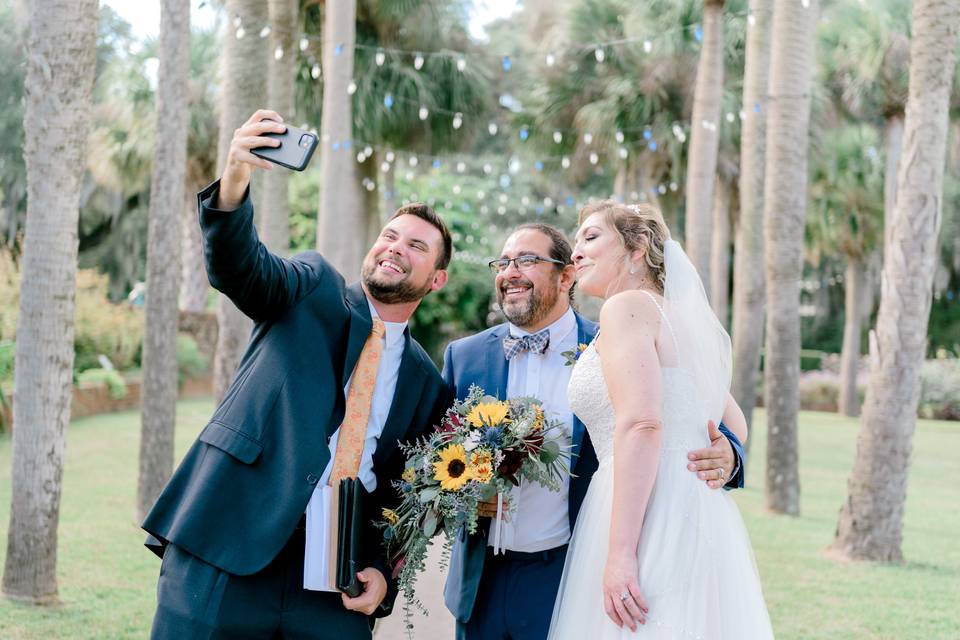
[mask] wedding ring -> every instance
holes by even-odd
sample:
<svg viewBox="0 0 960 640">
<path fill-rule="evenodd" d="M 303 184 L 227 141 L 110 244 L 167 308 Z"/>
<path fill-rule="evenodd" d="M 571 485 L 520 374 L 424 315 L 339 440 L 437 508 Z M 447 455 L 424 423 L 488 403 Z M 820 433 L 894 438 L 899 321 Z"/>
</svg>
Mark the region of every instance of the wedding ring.
<svg viewBox="0 0 960 640">
<path fill-rule="evenodd" d="M 620 597 L 621 601 L 625 601 L 626 599 L 630 597 L 630 592 L 626 591 L 622 593 L 621 592 Z"/>
<path fill-rule="evenodd" d="M 725 473 L 723 469 L 719 468 L 720 469 L 717 469 L 719 475 L 718 480 L 723 481 L 725 477 Z"/>
</svg>

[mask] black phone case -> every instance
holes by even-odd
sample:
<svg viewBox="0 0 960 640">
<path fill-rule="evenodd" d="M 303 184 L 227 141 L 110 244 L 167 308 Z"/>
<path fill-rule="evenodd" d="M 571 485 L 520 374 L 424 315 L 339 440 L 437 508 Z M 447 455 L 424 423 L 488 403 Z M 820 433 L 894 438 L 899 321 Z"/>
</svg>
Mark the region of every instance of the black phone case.
<svg viewBox="0 0 960 640">
<path fill-rule="evenodd" d="M 317 146 L 318 140 L 314 134 L 286 124 L 286 132 L 282 134 L 270 132 L 262 134 L 263 137 L 278 138 L 282 144 L 278 147 L 260 147 L 251 149 L 251 153 L 261 158 L 292 170 L 301 171 L 305 169 L 311 158 Z M 306 145 L 301 147 L 301 141 L 306 141 Z"/>
</svg>

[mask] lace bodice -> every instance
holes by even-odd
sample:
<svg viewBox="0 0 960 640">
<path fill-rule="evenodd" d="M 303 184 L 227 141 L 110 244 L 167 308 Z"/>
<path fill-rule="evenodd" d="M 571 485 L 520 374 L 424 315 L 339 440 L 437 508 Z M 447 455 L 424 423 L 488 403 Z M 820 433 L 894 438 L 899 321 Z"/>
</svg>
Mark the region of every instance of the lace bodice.
<svg viewBox="0 0 960 640">
<path fill-rule="evenodd" d="M 570 408 L 584 424 L 589 434 L 598 458 L 602 462 L 613 455 L 614 445 L 615 415 L 603 374 L 600 357 L 592 343 L 582 354 L 574 367 L 568 386 L 568 399 Z M 661 451 L 687 451 L 710 445 L 706 427 L 708 417 L 706 413 L 696 400 L 696 394 L 691 378 L 683 369 L 669 367 L 662 369 L 663 383 L 663 401 L 661 417 L 663 425 Z"/>
</svg>

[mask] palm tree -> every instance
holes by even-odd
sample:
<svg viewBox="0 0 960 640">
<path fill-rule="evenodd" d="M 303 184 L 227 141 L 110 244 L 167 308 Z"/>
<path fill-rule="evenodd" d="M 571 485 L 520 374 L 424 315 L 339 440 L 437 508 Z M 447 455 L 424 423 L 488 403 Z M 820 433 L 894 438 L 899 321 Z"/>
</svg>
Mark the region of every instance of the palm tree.
<svg viewBox="0 0 960 640">
<path fill-rule="evenodd" d="M 267 63 L 267 39 L 258 35 L 268 23 L 267 4 L 261 0 L 227 0 L 227 14 L 235 21 L 228 27 L 223 50 L 223 78 L 218 151 L 218 167 L 223 169 L 233 132 L 253 113 L 264 105 L 266 96 L 265 70 Z M 253 324 L 224 296 L 220 296 L 218 311 L 218 337 L 214 365 L 214 394 L 217 401 L 221 400 L 232 380 Z M 255 172 L 252 190 L 256 212 L 261 210 L 262 189 L 257 188 L 261 172 Z"/>
<path fill-rule="evenodd" d="M 877 149 L 880 143 L 875 128 L 870 125 L 842 125 L 831 130 L 818 149 L 811 192 L 816 214 L 809 222 L 814 245 L 822 253 L 842 256 L 846 261 L 844 282 L 845 294 L 844 329 L 841 358 L 839 412 L 848 416 L 859 416 L 860 404 L 857 386 L 862 326 L 869 297 L 866 263 L 880 245 L 883 225 L 883 181 L 881 159 Z"/>
<path fill-rule="evenodd" d="M 693 105 L 686 188 L 686 249 L 704 284 L 707 295 L 711 298 L 711 255 L 713 228 L 713 192 L 715 184 L 723 87 L 724 53 L 723 14 L 724 0 L 704 0 L 702 35 L 702 48 L 697 71 Z"/>
<path fill-rule="evenodd" d="M 957 39 L 960 32 L 960 4 L 953 0 L 916 0 L 913 9 L 909 89 L 904 128 L 903 160 L 899 168 L 896 208 L 882 275 L 883 289 L 871 355 L 871 369 L 854 466 L 848 484 L 848 497 L 841 510 L 833 548 L 846 557 L 893 562 L 902 560 L 902 527 L 909 463 L 919 395 L 919 372 L 925 354 L 937 241 L 940 225 L 948 120 L 948 107 L 956 60 Z"/>
<path fill-rule="evenodd" d="M 735 242 L 733 300 L 733 330 L 734 368 L 731 387 L 732 394 L 744 412 L 748 425 L 752 425 L 753 410 L 756 403 L 756 382 L 763 336 L 765 293 L 764 247 L 764 173 L 766 141 L 767 88 L 769 73 L 771 26 L 773 0 L 751 0 L 747 34 L 742 104 L 743 108 L 739 184 L 740 212 Z"/>
<path fill-rule="evenodd" d="M 807 158 L 811 81 L 814 64 L 815 32 L 819 8 L 817 0 L 776 3 L 773 16 L 770 78 L 764 201 L 767 303 L 765 363 L 765 403 L 768 415 L 766 506 L 773 512 L 794 515 L 799 513 L 799 482 L 797 430 L 800 347 L 799 296 L 807 189 Z"/>
<path fill-rule="evenodd" d="M 40 603 L 57 600 L 56 562 L 58 526 L 66 426 L 69 421 L 74 353 L 74 307 L 78 243 L 77 231 L 81 180 L 91 113 L 91 98 L 95 69 L 98 14 L 96 0 L 77 0 L 73 2 L 30 3 L 25 88 L 24 150 L 27 168 L 27 217 L 21 266 L 22 278 L 15 360 L 15 390 L 11 512 L 2 590 L 10 597 Z"/>
<path fill-rule="evenodd" d="M 359 278 L 360 266 L 366 249 L 367 229 L 355 158 L 351 91 L 347 89 L 354 81 L 354 49 L 356 38 L 356 0 L 339 0 L 325 5 L 322 66 L 324 82 L 320 148 L 322 177 L 317 230 L 317 248 L 349 281 Z"/>
<path fill-rule="evenodd" d="M 190 0 L 161 0 L 160 57 L 156 104 L 157 128 L 165 133 L 156 137 L 151 187 L 148 237 L 146 313 L 143 347 L 142 419 L 137 503 L 138 521 L 144 518 L 172 473 L 174 428 L 178 383 L 176 350 L 178 319 L 180 223 L 183 200 L 189 113 L 187 93 L 190 56 Z"/>
<path fill-rule="evenodd" d="M 294 82 L 297 65 L 297 46 L 299 30 L 299 0 L 269 0 L 269 18 L 271 27 L 269 53 L 269 69 L 267 79 L 267 105 L 292 123 L 296 114 L 294 106 Z M 264 194 L 262 200 L 262 240 L 271 251 L 283 255 L 289 251 L 289 183 L 290 173 L 286 171 L 270 171 L 263 176 Z"/>
<path fill-rule="evenodd" d="M 728 326 L 729 298 L 729 282 L 731 247 L 731 221 L 732 201 L 735 190 L 735 182 L 733 178 L 722 175 L 718 170 L 713 194 L 712 221 L 711 267 L 710 272 L 712 280 L 711 287 L 711 305 L 718 318 L 724 326 Z"/>
</svg>

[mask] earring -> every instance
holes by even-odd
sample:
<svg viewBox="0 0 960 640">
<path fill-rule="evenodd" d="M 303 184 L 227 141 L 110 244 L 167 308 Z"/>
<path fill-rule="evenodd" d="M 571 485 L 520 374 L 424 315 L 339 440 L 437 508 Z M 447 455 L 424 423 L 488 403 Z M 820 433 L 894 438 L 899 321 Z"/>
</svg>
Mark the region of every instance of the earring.
<svg viewBox="0 0 960 640">
<path fill-rule="evenodd" d="M 633 275 L 636 273 L 636 267 L 632 265 L 629 270 L 629 272 L 632 276 Z"/>
</svg>

